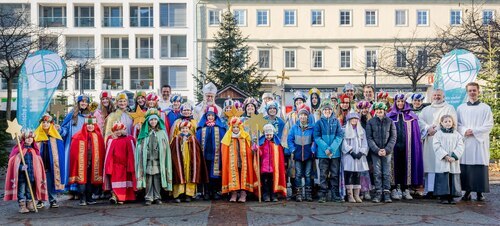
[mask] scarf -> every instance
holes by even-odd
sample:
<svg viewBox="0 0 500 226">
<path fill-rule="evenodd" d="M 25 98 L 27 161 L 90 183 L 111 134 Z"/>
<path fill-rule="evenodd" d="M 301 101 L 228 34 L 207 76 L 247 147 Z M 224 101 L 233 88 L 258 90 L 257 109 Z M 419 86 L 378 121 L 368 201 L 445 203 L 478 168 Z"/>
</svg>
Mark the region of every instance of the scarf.
<svg viewBox="0 0 500 226">
<path fill-rule="evenodd" d="M 441 131 L 444 133 L 453 133 L 454 132 L 454 128 L 452 126 L 451 128 L 447 128 L 441 127 Z"/>
<path fill-rule="evenodd" d="M 469 101 L 467 103 L 468 106 L 476 106 L 480 104 L 481 102 L 482 101 L 478 100 L 477 101 L 473 103 Z"/>
<path fill-rule="evenodd" d="M 215 126 L 215 121 L 211 121 L 210 123 L 210 121 L 206 121 L 205 125 L 206 124 L 208 127 L 212 127 Z"/>
</svg>

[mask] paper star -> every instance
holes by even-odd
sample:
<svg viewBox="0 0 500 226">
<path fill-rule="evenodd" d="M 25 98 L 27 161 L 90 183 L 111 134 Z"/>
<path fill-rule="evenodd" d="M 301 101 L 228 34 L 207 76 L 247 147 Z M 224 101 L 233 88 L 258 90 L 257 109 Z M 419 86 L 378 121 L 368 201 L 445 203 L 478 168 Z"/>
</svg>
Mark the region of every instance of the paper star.
<svg viewBox="0 0 500 226">
<path fill-rule="evenodd" d="M 233 105 L 231 109 L 231 110 L 223 113 L 229 118 L 236 117 L 240 117 L 245 112 L 236 109 Z"/>
<path fill-rule="evenodd" d="M 139 123 L 143 123 L 145 121 L 145 117 L 146 113 L 142 111 L 143 110 L 139 107 L 141 106 L 137 106 L 135 113 L 129 113 L 129 114 L 132 118 L 134 122 L 133 121 L 133 125 L 135 125 Z"/>
<path fill-rule="evenodd" d="M 249 127 L 250 129 L 250 131 L 255 132 L 259 131 L 262 132 L 263 130 L 263 126 L 269 122 L 265 119 L 264 118 L 262 114 L 255 114 L 247 120 L 245 121 L 245 125 Z"/>
<path fill-rule="evenodd" d="M 6 132 L 11 134 L 12 139 L 14 139 L 21 134 L 21 131 L 22 127 L 18 122 L 16 117 L 13 121 L 11 121 L 7 120 L 8 125 L 8 129 L 7 127 Z"/>
</svg>

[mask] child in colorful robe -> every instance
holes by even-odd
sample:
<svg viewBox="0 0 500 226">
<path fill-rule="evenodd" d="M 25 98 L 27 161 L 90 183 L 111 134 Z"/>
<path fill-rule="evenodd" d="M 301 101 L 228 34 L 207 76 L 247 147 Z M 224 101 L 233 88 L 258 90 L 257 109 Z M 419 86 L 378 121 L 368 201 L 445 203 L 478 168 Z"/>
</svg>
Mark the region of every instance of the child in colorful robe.
<svg viewBox="0 0 500 226">
<path fill-rule="evenodd" d="M 48 114 L 43 114 L 39 127 L 35 131 L 35 141 L 40 149 L 40 154 L 43 162 L 47 180 L 47 186 L 50 204 L 50 208 L 58 208 L 56 197 L 56 193 L 64 191 L 65 186 L 68 177 L 65 159 L 64 144 L 61 136 L 57 130 L 52 117 Z M 44 203 L 39 200 L 36 208 L 44 208 Z"/>
<path fill-rule="evenodd" d="M 268 123 L 273 125 L 275 129 L 277 137 L 281 139 L 285 125 L 285 123 L 282 119 L 278 117 L 280 110 L 278 103 L 274 101 L 269 101 L 265 107 L 266 112 L 266 116 L 263 117 L 268 121 Z"/>
<path fill-rule="evenodd" d="M 217 200 L 221 198 L 220 194 L 221 190 L 221 172 L 222 168 L 221 153 L 221 142 L 222 138 L 226 132 L 226 128 L 225 126 L 218 116 L 217 108 L 213 106 L 208 106 L 206 112 L 203 116 L 202 116 L 198 125 L 196 137 L 200 143 L 206 163 L 209 178 L 209 182 L 204 185 L 205 194 L 203 199 L 207 200 L 212 199 Z"/>
<path fill-rule="evenodd" d="M 229 129 L 224 136 L 222 143 L 222 194 L 231 193 L 230 202 L 236 202 L 239 194 L 240 196 L 237 202 L 246 202 L 247 192 L 253 192 L 257 188 L 258 184 L 254 170 L 250 136 L 248 133 L 243 130 L 243 125 L 239 117 L 232 117 L 229 122 Z"/>
<path fill-rule="evenodd" d="M 342 145 L 342 163 L 344 167 L 345 182 L 346 186 L 348 202 L 355 203 L 353 202 L 361 203 L 362 201 L 360 197 L 361 185 L 360 178 L 362 172 L 367 172 L 368 166 L 366 156 L 368 153 L 368 146 L 366 136 L 364 130 L 359 122 L 359 115 L 352 111 L 346 116 L 346 122 L 344 138 Z"/>
<path fill-rule="evenodd" d="M 179 126 L 181 122 L 185 121 L 189 121 L 191 124 L 190 132 L 193 136 L 194 135 L 196 134 L 196 130 L 197 122 L 195 118 L 194 120 L 193 113 L 193 109 L 192 105 L 188 103 L 183 103 L 185 104 L 182 104 L 180 109 L 181 113 L 181 117 L 179 118 L 173 123 L 169 138 L 172 139 L 176 136 L 180 134 Z"/>
<path fill-rule="evenodd" d="M 264 127 L 264 135 L 259 138 L 259 152 L 261 185 L 263 194 L 262 195 L 265 202 L 271 202 L 269 201 L 278 202 L 277 192 L 284 197 L 286 197 L 286 182 L 284 160 L 284 151 L 279 139 L 272 124 L 266 124 Z"/>
<path fill-rule="evenodd" d="M 43 161 L 40 156 L 39 150 L 34 142 L 34 132 L 27 130 L 29 131 L 23 131 L 21 139 L 22 152 L 16 144 L 10 153 L 5 184 L 5 192 L 4 201 L 18 200 L 19 206 L 19 213 L 35 212 L 33 198 L 31 195 L 26 174 L 27 170 L 29 181 L 37 200 L 46 201 L 48 197 L 46 183 L 46 176 Z M 22 165 L 21 154 L 23 154 L 26 165 Z"/>
<path fill-rule="evenodd" d="M 111 204 L 122 204 L 126 201 L 131 201 L 135 200 L 136 183 L 135 164 L 134 156 L 135 148 L 135 138 L 127 134 L 125 125 L 120 122 L 116 122 L 112 128 L 113 135 L 108 139 L 107 144 L 106 156 L 104 166 L 104 180 L 103 189 L 106 191 L 112 191 L 112 196 L 110 199 Z"/>
<path fill-rule="evenodd" d="M 98 125 L 101 130 L 102 131 L 106 131 L 106 120 L 109 115 L 116 110 L 112 101 L 112 96 L 110 92 L 108 91 L 102 91 L 100 95 L 100 103 L 93 115 L 96 117 Z"/>
<path fill-rule="evenodd" d="M 436 172 L 434 190 L 434 195 L 441 197 L 441 203 L 446 204 L 456 204 L 455 197 L 461 197 L 460 160 L 464 152 L 465 147 L 462 135 L 457 132 L 452 115 L 445 115 L 440 118 L 441 129 L 434 135 L 433 144 L 433 148 L 436 154 Z"/>
<path fill-rule="evenodd" d="M 102 186 L 103 180 L 103 168 L 105 152 L 104 143 L 104 139 L 98 126 L 96 118 L 90 115 L 85 118 L 85 120 L 83 128 L 73 136 L 70 151 L 70 171 L 69 184 L 78 184 L 80 195 L 80 201 L 79 205 L 82 206 L 95 204 L 96 202 L 92 197 L 92 193 L 96 188 L 96 186 Z"/>
<path fill-rule="evenodd" d="M 180 111 L 181 104 L 183 101 L 183 99 L 181 95 L 177 94 L 173 94 L 170 98 L 170 102 L 173 104 L 170 107 L 166 109 L 163 109 L 161 110 L 167 112 L 167 116 L 169 121 L 169 128 L 173 128 L 173 124 L 177 119 L 181 117 L 181 109 Z"/>
<path fill-rule="evenodd" d="M 104 133 L 104 138 L 106 142 L 108 138 L 108 137 L 112 135 L 114 133 L 110 130 L 115 122 L 119 121 L 125 125 L 127 129 L 127 134 L 128 134 L 132 135 L 134 131 L 133 120 L 128 111 L 129 110 L 128 103 L 128 97 L 126 93 L 122 92 L 122 93 L 117 94 L 115 101 L 116 101 L 116 110 L 108 116 L 106 125 L 106 129 Z"/>
<path fill-rule="evenodd" d="M 370 192 L 373 188 L 372 184 L 373 172 L 373 168 L 369 168 L 374 164 L 372 164 L 371 155 L 368 154 L 366 157 L 367 159 L 369 170 L 362 172 L 360 176 L 361 190 L 362 195 L 363 199 L 367 200 L 371 200 Z M 371 109 L 372 105 L 369 101 L 363 100 L 356 104 L 358 112 L 360 116 L 359 122 L 364 130 L 368 122 L 373 116 L 375 111 Z"/>
<path fill-rule="evenodd" d="M 181 195 L 185 202 L 190 202 L 196 193 L 197 184 L 204 184 L 208 182 L 207 169 L 206 170 L 205 160 L 199 143 L 197 140 L 195 135 L 192 135 L 190 131 L 191 127 L 191 123 L 188 121 L 184 121 L 179 124 L 180 134 L 174 137 L 171 142 L 170 147 L 172 155 L 173 187 L 173 197 L 176 203 L 181 203 Z"/>
<path fill-rule="evenodd" d="M 151 205 L 152 203 L 161 204 L 161 189 L 168 191 L 172 191 L 172 176 L 171 155 L 168 136 L 165 131 L 165 126 L 163 121 L 160 117 L 160 114 L 157 109 L 151 109 L 147 111 L 145 121 L 142 126 L 138 139 L 135 155 L 135 165 L 137 181 L 137 189 L 145 189 L 145 205 Z"/>
</svg>

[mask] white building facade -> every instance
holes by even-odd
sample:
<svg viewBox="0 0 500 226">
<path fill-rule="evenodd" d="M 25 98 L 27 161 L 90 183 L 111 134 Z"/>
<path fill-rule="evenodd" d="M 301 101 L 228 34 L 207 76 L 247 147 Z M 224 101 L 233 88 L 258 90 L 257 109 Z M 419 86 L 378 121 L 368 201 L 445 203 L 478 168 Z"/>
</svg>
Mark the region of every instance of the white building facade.
<svg viewBox="0 0 500 226">
<path fill-rule="evenodd" d="M 382 49 L 393 46 L 395 38 L 402 40 L 413 39 L 428 39 L 436 36 L 438 27 L 460 26 L 466 9 L 471 6 L 471 1 L 429 0 L 422 1 L 402 0 L 289 0 L 255 1 L 232 0 L 230 7 L 244 36 L 248 36 L 248 42 L 251 52 L 251 61 L 259 63 L 260 72 L 269 78 L 268 84 L 276 94 L 281 94 L 280 87 L 281 80 L 276 78 L 284 72 L 290 79 L 285 81 L 287 105 L 291 104 L 291 97 L 294 90 L 306 91 L 315 86 L 324 91 L 334 91 L 341 92 L 344 84 L 350 82 L 358 86 L 365 83 L 366 73 L 366 84 L 374 84 L 373 60 L 381 60 L 379 54 Z M 215 46 L 213 37 L 219 28 L 222 12 L 227 9 L 227 0 L 207 0 L 197 5 L 199 18 L 197 18 L 198 30 L 197 36 L 198 44 L 198 67 L 206 69 L 211 47 Z M 411 80 L 386 75 L 376 70 L 377 90 L 382 89 L 392 92 L 411 92 Z M 495 17 L 496 11 L 500 10 L 500 2 L 490 1 L 482 6 L 482 15 L 486 21 Z M 423 78 L 416 91 L 425 92 L 430 87 L 432 79 Z M 399 68 L 405 66 L 401 59 L 393 59 Z"/>
<path fill-rule="evenodd" d="M 46 27 L 48 35 L 40 38 L 40 48 L 56 51 L 62 56 L 71 57 L 67 62 L 69 72 L 79 67 L 80 72 L 62 82 L 56 94 L 79 95 L 81 85 L 84 92 L 97 98 L 102 90 L 108 90 L 115 94 L 124 90 L 135 92 L 141 90 L 148 92 L 158 92 L 162 86 L 167 84 L 172 87 L 172 93 L 178 93 L 190 99 L 194 98 L 193 84 L 194 64 L 194 6 L 193 1 L 185 0 L 160 0 L 142 1 L 120 0 L 97 0 L 93 1 L 81 0 L 13 0 L 0 2 L 0 10 L 28 10 L 31 22 L 41 27 Z M 0 92 L 0 96 L 6 97 L 6 82 L 2 80 Z M 17 97 L 14 89 L 13 97 Z M 48 43 L 57 43 L 55 46 Z"/>
</svg>

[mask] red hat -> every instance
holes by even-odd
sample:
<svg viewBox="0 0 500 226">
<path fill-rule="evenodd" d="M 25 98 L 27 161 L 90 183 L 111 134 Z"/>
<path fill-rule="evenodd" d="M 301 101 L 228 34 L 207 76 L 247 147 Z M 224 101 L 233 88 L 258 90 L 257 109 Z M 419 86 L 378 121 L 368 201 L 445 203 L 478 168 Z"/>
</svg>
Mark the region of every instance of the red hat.
<svg viewBox="0 0 500 226">
<path fill-rule="evenodd" d="M 121 122 L 118 121 L 114 123 L 112 128 L 111 131 L 113 132 L 121 130 L 126 130 L 126 126 Z"/>
<path fill-rule="evenodd" d="M 111 93 L 108 91 L 102 91 L 100 95 L 100 99 L 107 98 L 111 99 L 112 97 Z"/>
<path fill-rule="evenodd" d="M 179 124 L 179 128 L 186 127 L 191 128 L 191 124 L 190 121 L 186 120 L 184 120 Z"/>
<path fill-rule="evenodd" d="M 242 122 L 240 118 L 238 117 L 234 117 L 229 121 L 229 125 L 235 127 L 233 126 L 238 126 L 242 124 Z"/>
<path fill-rule="evenodd" d="M 157 102 L 159 99 L 158 95 L 157 95 L 154 93 L 150 93 L 146 96 L 146 100 L 149 101 L 153 100 L 153 101 Z"/>
<path fill-rule="evenodd" d="M 383 98 L 387 98 L 389 95 L 389 93 L 381 90 L 377 95 L 377 96 L 379 99 Z"/>
<path fill-rule="evenodd" d="M 339 98 L 341 103 L 350 103 L 350 99 L 348 95 L 346 94 L 341 94 Z"/>
<path fill-rule="evenodd" d="M 298 111 L 299 116 L 301 114 L 305 114 L 309 115 L 311 111 L 309 107 L 305 104 L 301 104 L 298 108 L 297 113 Z"/>
<path fill-rule="evenodd" d="M 218 115 L 218 111 L 217 107 L 213 105 L 209 105 L 209 107 L 208 105 L 205 112 L 208 113 L 212 113 L 216 115 Z"/>
</svg>

